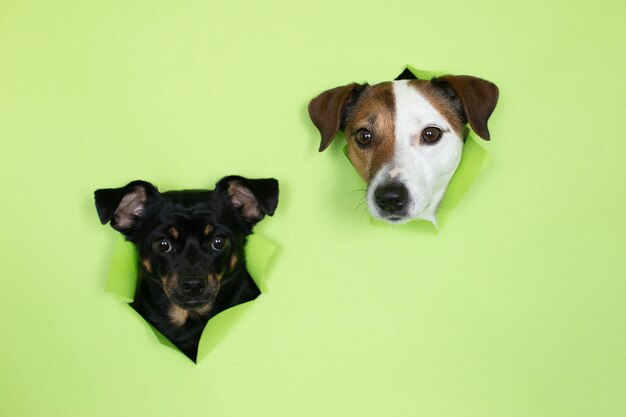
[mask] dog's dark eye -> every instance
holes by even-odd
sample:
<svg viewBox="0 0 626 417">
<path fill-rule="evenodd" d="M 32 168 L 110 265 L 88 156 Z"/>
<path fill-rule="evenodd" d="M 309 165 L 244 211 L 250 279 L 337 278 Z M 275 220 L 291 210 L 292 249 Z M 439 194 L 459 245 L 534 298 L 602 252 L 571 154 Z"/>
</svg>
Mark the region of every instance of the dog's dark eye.
<svg viewBox="0 0 626 417">
<path fill-rule="evenodd" d="M 222 235 L 217 235 L 212 238 L 211 243 L 211 248 L 216 251 L 220 251 L 224 249 L 227 245 L 229 241 L 227 237 Z"/>
<path fill-rule="evenodd" d="M 172 249 L 171 243 L 166 239 L 164 238 L 159 238 L 153 242 L 153 248 L 156 252 L 161 253 L 166 253 L 171 251 Z"/>
<path fill-rule="evenodd" d="M 421 140 L 426 143 L 433 143 L 440 139 L 442 133 L 440 129 L 436 127 L 428 127 L 422 131 L 421 136 Z"/>
<path fill-rule="evenodd" d="M 370 145 L 373 139 L 373 136 L 369 130 L 363 128 L 358 130 L 355 134 L 355 138 L 357 142 L 361 145 L 365 146 Z"/>
</svg>

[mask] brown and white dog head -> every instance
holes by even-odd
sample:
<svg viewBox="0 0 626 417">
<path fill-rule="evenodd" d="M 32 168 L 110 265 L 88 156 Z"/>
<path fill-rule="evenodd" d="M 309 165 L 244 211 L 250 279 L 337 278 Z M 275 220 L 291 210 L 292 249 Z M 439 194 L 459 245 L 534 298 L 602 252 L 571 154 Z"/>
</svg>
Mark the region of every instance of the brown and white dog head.
<svg viewBox="0 0 626 417">
<path fill-rule="evenodd" d="M 460 160 L 468 123 L 477 135 L 486 140 L 491 138 L 486 124 L 498 101 L 498 88 L 493 83 L 476 77 L 447 75 L 429 80 L 419 80 L 406 70 L 396 81 L 371 85 L 354 83 L 325 91 L 311 101 L 308 107 L 310 117 L 321 134 L 320 152 L 326 149 L 339 131 L 343 131 L 348 143 L 348 155 L 358 173 L 367 182 L 366 202 L 372 216 L 393 223 L 402 223 L 414 219 L 423 219 L 436 223 L 436 211 Z"/>
</svg>

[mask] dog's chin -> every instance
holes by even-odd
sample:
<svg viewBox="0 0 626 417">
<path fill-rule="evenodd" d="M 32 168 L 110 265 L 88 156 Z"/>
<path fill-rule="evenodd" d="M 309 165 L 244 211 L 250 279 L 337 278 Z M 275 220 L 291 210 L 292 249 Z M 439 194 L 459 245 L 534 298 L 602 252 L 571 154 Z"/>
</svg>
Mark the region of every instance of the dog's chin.
<svg viewBox="0 0 626 417">
<path fill-rule="evenodd" d="M 414 219 L 410 217 L 405 215 L 404 216 L 394 215 L 380 216 L 372 215 L 376 218 L 391 224 L 403 224 L 408 222 Z"/>
<path fill-rule="evenodd" d="M 393 213 L 382 213 L 376 208 L 371 208 L 370 206 L 369 210 L 371 215 L 376 219 L 392 224 L 404 224 L 414 220 L 422 220 L 431 222 L 435 227 L 438 227 L 436 216 L 436 213 L 427 211 L 426 212 L 408 213 L 397 214 Z"/>
</svg>

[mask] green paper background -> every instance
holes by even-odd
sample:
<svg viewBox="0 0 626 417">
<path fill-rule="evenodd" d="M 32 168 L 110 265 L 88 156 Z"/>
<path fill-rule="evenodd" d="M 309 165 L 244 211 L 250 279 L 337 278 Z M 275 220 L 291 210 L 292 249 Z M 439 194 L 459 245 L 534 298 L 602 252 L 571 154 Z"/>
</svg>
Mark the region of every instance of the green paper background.
<svg viewBox="0 0 626 417">
<path fill-rule="evenodd" d="M 0 1 L 0 155 L 2 247 L 0 253 L 0 416 L 252 416 L 623 417 L 626 413 L 626 163 L 626 140 L 619 128 L 626 118 L 626 55 L 624 51 L 626 4 L 622 1 L 446 2 L 323 0 L 313 2 L 261 1 Z M 211 186 L 225 174 L 281 179 L 281 201 L 275 216 L 262 221 L 256 230 L 278 247 L 265 279 L 266 290 L 197 366 L 155 341 L 152 332 L 103 290 L 117 238 L 111 228 L 100 226 L 92 201 L 92 190 L 142 178 L 167 189 Z M 422 69 L 442 69 L 489 78 L 501 88 L 501 100 L 490 124 L 492 142 L 482 144 L 492 159 L 438 231 L 423 221 L 397 227 L 372 223 L 359 205 L 363 188 L 337 142 L 318 155 L 319 136 L 306 115 L 307 100 L 328 88 L 354 81 L 377 82 L 394 78 L 407 63 Z"/>
</svg>

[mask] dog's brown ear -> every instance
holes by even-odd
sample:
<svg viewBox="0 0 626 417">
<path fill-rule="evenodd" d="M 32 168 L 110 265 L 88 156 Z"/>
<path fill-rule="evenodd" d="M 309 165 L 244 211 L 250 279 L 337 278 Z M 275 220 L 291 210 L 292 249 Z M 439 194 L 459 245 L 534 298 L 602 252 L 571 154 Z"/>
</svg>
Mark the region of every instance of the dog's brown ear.
<svg viewBox="0 0 626 417">
<path fill-rule="evenodd" d="M 362 86 L 356 83 L 352 83 L 344 86 L 333 88 L 322 93 L 310 101 L 308 107 L 308 111 L 311 119 L 321 134 L 321 141 L 319 151 L 322 152 L 329 146 L 333 139 L 341 128 L 343 118 L 347 102 L 352 94 Z"/>
<path fill-rule="evenodd" d="M 272 178 L 264 179 L 249 179 L 238 176 L 227 176 L 220 180 L 216 185 L 216 189 L 222 192 L 225 192 L 233 207 L 238 210 L 242 217 L 248 225 L 253 225 L 260 221 L 267 215 L 273 215 L 278 204 L 279 188 L 278 180 Z"/>
<path fill-rule="evenodd" d="M 158 194 L 158 190 L 151 184 L 147 182 L 138 180 L 134 181 L 123 187 L 114 189 L 99 189 L 94 192 L 95 203 L 99 218 L 103 225 L 110 221 L 111 226 L 123 234 L 128 235 L 145 212 L 146 205 L 149 199 Z"/>
<path fill-rule="evenodd" d="M 432 80 L 436 85 L 440 85 L 444 84 L 450 87 L 461 102 L 465 115 L 473 130 L 484 140 L 490 140 L 490 134 L 487 125 L 488 120 L 495 108 L 499 97 L 499 91 L 496 85 L 486 80 L 475 77 L 462 75 L 458 76 L 449 75 L 436 78 Z"/>
</svg>

